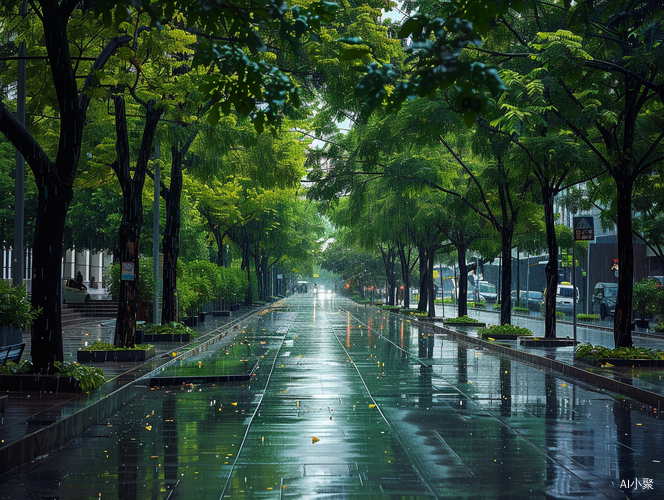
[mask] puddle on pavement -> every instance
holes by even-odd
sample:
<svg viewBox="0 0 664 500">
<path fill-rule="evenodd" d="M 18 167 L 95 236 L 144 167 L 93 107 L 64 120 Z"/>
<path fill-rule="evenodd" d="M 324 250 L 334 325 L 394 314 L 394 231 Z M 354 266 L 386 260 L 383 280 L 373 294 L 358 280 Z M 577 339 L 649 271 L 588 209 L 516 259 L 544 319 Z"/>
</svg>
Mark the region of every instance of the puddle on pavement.
<svg viewBox="0 0 664 500">
<path fill-rule="evenodd" d="M 306 296 L 286 300 L 286 305 L 242 326 L 254 350 L 236 338 L 236 347 L 222 346 L 164 370 L 206 370 L 207 374 L 230 369 L 222 360 L 227 349 L 238 348 L 237 359 L 256 360 L 258 367 L 250 381 L 144 390 L 130 405 L 43 460 L 24 467 L 19 473 L 0 477 L 0 498 L 188 498 L 195 494 L 202 498 L 351 497 L 436 498 L 572 498 L 624 498 L 622 491 L 636 498 L 658 498 L 664 485 L 664 425 L 657 415 L 604 392 L 596 392 L 547 372 L 466 344 L 428 333 L 409 321 L 336 300 L 317 301 Z"/>
</svg>

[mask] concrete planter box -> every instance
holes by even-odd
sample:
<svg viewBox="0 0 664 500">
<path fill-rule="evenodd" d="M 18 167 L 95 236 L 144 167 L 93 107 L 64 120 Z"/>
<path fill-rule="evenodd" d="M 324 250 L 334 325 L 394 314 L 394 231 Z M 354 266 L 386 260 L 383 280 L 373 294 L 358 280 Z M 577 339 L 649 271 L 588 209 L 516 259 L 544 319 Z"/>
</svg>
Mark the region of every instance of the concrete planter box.
<svg viewBox="0 0 664 500">
<path fill-rule="evenodd" d="M 191 334 L 143 334 L 143 341 L 151 343 L 154 342 L 187 342 L 191 341 Z"/>
<path fill-rule="evenodd" d="M 147 349 L 138 349 L 90 351 L 82 350 L 77 351 L 77 360 L 79 363 L 92 362 L 138 362 L 147 360 L 155 356 L 155 351 L 154 347 Z"/>
<path fill-rule="evenodd" d="M 561 347 L 572 346 L 578 344 L 579 342 L 572 339 L 566 338 L 546 338 L 540 337 L 522 336 L 519 340 L 520 344 L 524 346 L 531 347 Z"/>
<path fill-rule="evenodd" d="M 497 341 L 510 340 L 517 340 L 521 338 L 526 336 L 523 335 L 505 334 L 480 333 L 480 337 L 484 339 L 492 338 Z M 532 338 L 531 336 L 527 338 Z"/>
<path fill-rule="evenodd" d="M 450 321 L 443 321 L 443 324 L 447 326 L 464 327 L 473 327 L 477 328 L 481 327 L 484 328 L 486 327 L 486 323 L 482 322 L 474 323 L 469 323 L 455 322 L 452 320 Z"/>
<path fill-rule="evenodd" d="M 638 359 L 610 358 L 599 358 L 597 360 L 598 364 L 604 364 L 608 363 L 614 366 L 626 367 L 651 368 L 659 368 L 664 367 L 664 360 Z"/>
<path fill-rule="evenodd" d="M 213 383 L 218 384 L 241 381 L 246 381 L 251 379 L 251 374 L 238 374 L 236 375 L 197 376 L 165 377 L 154 377 L 150 379 L 150 387 L 153 388 L 158 387 L 177 386 L 193 384 L 198 385 L 198 384 Z"/>
<path fill-rule="evenodd" d="M 55 377 L 51 375 L 19 374 L 13 374 L 9 375 L 0 375 L 0 391 L 27 392 L 62 392 L 69 393 L 82 392 L 77 380 L 69 377 Z"/>
</svg>

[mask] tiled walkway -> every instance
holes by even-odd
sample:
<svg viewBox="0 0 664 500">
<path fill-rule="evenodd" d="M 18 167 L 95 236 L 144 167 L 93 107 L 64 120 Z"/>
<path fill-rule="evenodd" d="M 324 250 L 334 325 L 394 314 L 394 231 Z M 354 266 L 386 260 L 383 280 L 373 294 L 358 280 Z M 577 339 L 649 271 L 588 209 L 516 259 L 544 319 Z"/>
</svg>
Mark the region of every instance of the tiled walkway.
<svg viewBox="0 0 664 500">
<path fill-rule="evenodd" d="M 664 489 L 664 422 L 648 409 L 518 361 L 420 330 L 416 323 L 328 296 L 315 298 L 310 294 L 287 298 L 267 313 L 243 324 L 238 335 L 261 347 L 262 357 L 250 382 L 216 385 L 209 384 L 151 390 L 146 383 L 133 403 L 45 459 L 22 467 L 17 473 L 0 477 L 0 498 L 117 498 L 121 499 L 146 498 L 463 498 L 662 498 Z M 223 355 L 223 344 L 200 355 L 201 364 Z"/>
</svg>

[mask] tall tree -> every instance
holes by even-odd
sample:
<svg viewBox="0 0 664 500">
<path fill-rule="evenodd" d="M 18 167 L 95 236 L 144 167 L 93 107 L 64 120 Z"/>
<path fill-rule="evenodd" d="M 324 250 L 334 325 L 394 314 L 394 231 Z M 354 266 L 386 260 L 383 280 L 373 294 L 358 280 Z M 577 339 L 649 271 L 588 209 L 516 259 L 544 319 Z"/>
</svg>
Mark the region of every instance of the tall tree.
<svg viewBox="0 0 664 500">
<path fill-rule="evenodd" d="M 6 105 L 4 95 L 0 107 L 0 130 L 23 156 L 33 173 L 38 190 L 38 210 L 35 225 L 32 286 L 32 305 L 43 312 L 34 321 L 31 348 L 31 354 L 35 372 L 52 372 L 54 361 L 63 361 L 61 315 L 61 261 L 65 219 L 73 193 L 72 189 L 81 152 L 82 136 L 93 88 L 98 84 L 98 77 L 116 50 L 131 40 L 129 35 L 115 35 L 112 30 L 89 29 L 94 17 L 87 6 L 74 1 L 53 2 L 46 0 L 36 0 L 31 6 L 26 23 L 16 17 L 14 32 L 21 33 L 26 29 L 41 32 L 50 73 L 46 75 L 48 89 L 54 89 L 53 107 L 59 118 L 59 125 L 57 147 L 47 151 L 44 142 L 16 119 Z M 69 43 L 84 32 L 92 33 L 93 40 L 88 40 L 84 49 Z M 18 2 L 13 1 L 3 4 L 4 19 L 10 19 Z M 82 85 L 78 83 L 81 76 L 85 79 Z M 94 61 L 82 59 L 84 55 Z"/>
<path fill-rule="evenodd" d="M 154 23 L 163 25 L 169 21 L 164 15 L 171 16 L 176 24 L 186 18 L 191 26 L 198 26 L 206 41 L 198 44 L 197 64 L 218 68 L 219 72 L 210 72 L 202 90 L 211 101 L 210 122 L 215 123 L 233 107 L 245 115 L 250 115 L 256 127 L 262 129 L 265 123 L 278 118 L 278 109 L 290 100 L 296 107 L 299 103 L 295 85 L 284 73 L 244 51 L 248 47 L 255 53 L 266 48 L 263 40 L 255 29 L 256 24 L 271 23 L 287 46 L 294 47 L 302 37 L 319 30 L 321 21 L 333 19 L 333 8 L 324 2 L 315 2 L 307 7 L 286 9 L 282 4 L 255 5 L 245 10 L 226 3 L 202 7 L 198 2 L 161 0 L 149 3 L 108 0 L 92 2 L 37 0 L 30 3 L 30 22 L 24 22 L 17 15 L 20 0 L 10 0 L 2 4 L 3 30 L 18 34 L 19 39 L 26 33 L 38 33 L 45 49 L 49 72 L 45 89 L 59 118 L 58 145 L 49 151 L 33 132 L 16 120 L 6 105 L 7 95 L 3 95 L 0 104 L 0 130 L 24 157 L 32 170 L 39 190 L 39 205 L 34 242 L 33 305 L 43 310 L 33 326 L 32 354 L 35 371 L 50 372 L 55 361 L 62 361 L 62 335 L 60 315 L 60 289 L 62 244 L 66 214 L 73 192 L 73 185 L 81 152 L 82 136 L 88 107 L 105 66 L 118 48 L 132 41 L 132 35 L 117 34 L 114 28 L 98 24 L 90 8 L 94 5 L 108 26 L 120 26 L 131 14 L 130 8 L 136 5 L 150 14 Z M 230 36 L 217 44 L 212 35 L 221 29 Z M 244 75 L 243 84 L 237 79 L 228 75 Z M 140 36 L 143 30 L 138 26 L 134 33 Z M 174 15 L 179 7 L 184 16 Z M 85 83 L 78 85 L 81 76 Z"/>
<path fill-rule="evenodd" d="M 614 342 L 616 347 L 632 345 L 631 328 L 634 255 L 632 216 L 634 187 L 640 177 L 664 160 L 662 109 L 664 104 L 661 89 L 664 78 L 659 70 L 662 53 L 664 10 L 661 2 L 616 0 L 592 1 L 583 0 L 569 6 L 569 31 L 538 33 L 539 42 L 532 45 L 539 53 L 534 57 L 550 75 L 545 94 L 559 120 L 584 143 L 613 179 L 616 190 L 615 206 L 619 261 L 618 292 L 614 320 Z M 575 90 L 578 81 L 588 82 L 582 91 Z"/>
</svg>

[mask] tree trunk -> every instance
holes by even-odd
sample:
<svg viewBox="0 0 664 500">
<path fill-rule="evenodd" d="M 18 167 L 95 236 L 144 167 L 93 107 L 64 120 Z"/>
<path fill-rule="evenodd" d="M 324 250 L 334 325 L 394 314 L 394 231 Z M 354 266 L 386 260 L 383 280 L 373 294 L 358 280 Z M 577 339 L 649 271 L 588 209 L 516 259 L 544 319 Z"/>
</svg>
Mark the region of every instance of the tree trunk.
<svg viewBox="0 0 664 500">
<path fill-rule="evenodd" d="M 436 317 L 435 308 L 435 285 L 433 277 L 433 272 L 435 256 L 435 246 L 432 245 L 428 250 L 427 254 L 428 262 L 428 276 L 427 280 L 428 296 L 428 317 Z"/>
<path fill-rule="evenodd" d="M 166 217 L 164 233 L 162 243 L 164 257 L 163 268 L 163 292 L 162 315 L 162 324 L 167 324 L 176 320 L 175 313 L 175 299 L 174 294 L 177 288 L 177 264 L 179 253 L 179 239 L 181 220 L 181 200 L 183 180 L 182 170 L 184 158 L 197 135 L 197 130 L 189 138 L 181 149 L 176 142 L 172 145 L 171 181 L 168 190 L 162 182 L 161 196 L 165 199 L 166 209 Z"/>
<path fill-rule="evenodd" d="M 243 257 L 242 261 L 241 268 L 245 270 L 247 274 L 248 284 L 245 296 L 245 305 L 250 306 L 253 302 L 253 287 L 251 277 L 251 261 L 249 253 L 249 245 L 248 241 L 245 241 L 245 245 L 243 249 Z"/>
<path fill-rule="evenodd" d="M 545 295 L 545 338 L 556 338 L 556 296 L 558 280 L 558 248 L 555 230 L 554 205 L 554 194 L 551 189 L 542 185 L 541 191 L 542 193 L 545 217 L 546 234 L 549 257 L 548 262 L 545 268 L 545 272 L 547 285 Z"/>
<path fill-rule="evenodd" d="M 124 99 L 120 96 L 115 96 L 116 144 L 117 160 L 113 165 L 123 193 L 123 215 L 119 230 L 119 247 L 121 267 L 126 264 L 133 264 L 134 277 L 130 280 L 121 280 L 119 289 L 118 308 L 115 330 L 114 343 L 116 347 L 134 347 L 135 341 L 136 315 L 139 303 L 139 247 L 143 218 L 142 194 L 148 162 L 152 151 L 152 145 L 159 119 L 163 111 L 155 109 L 156 101 L 150 101 L 147 107 L 142 140 L 133 177 L 131 176 L 130 161 L 131 154 L 129 146 Z"/>
<path fill-rule="evenodd" d="M 467 246 L 462 244 L 456 246 L 458 257 L 459 278 L 458 285 L 458 317 L 467 315 L 467 297 L 468 271 L 466 261 Z"/>
<path fill-rule="evenodd" d="M 45 374 L 54 372 L 54 361 L 63 361 L 62 331 L 61 322 L 61 288 L 62 246 L 65 222 L 71 194 L 64 190 L 53 185 L 41 185 L 39 189 L 39 206 L 35 229 L 33 255 L 32 296 L 31 301 L 34 308 L 42 310 L 32 326 L 31 355 L 35 373 Z"/>
<path fill-rule="evenodd" d="M 426 253 L 426 247 L 423 246 L 419 246 L 418 249 L 420 265 L 420 279 L 418 307 L 418 311 L 425 312 L 427 309 L 427 304 L 428 271 L 428 261 Z"/>
<path fill-rule="evenodd" d="M 135 221 L 121 223 L 119 231 L 120 260 L 122 270 L 127 265 L 133 265 L 134 272 L 132 280 L 122 279 L 120 283 L 117 315 L 114 340 L 114 346 L 119 347 L 135 347 L 135 334 L 136 318 L 139 302 L 138 296 L 139 290 L 138 282 L 139 278 L 139 255 L 138 250 L 140 238 L 140 229 L 141 225 L 137 225 Z"/>
<path fill-rule="evenodd" d="M 410 266 L 410 248 L 409 246 L 408 257 L 406 254 L 406 249 L 404 244 L 399 244 L 398 250 L 401 266 L 402 279 L 404 288 L 403 293 L 404 308 L 409 310 L 410 304 L 410 281 L 411 277 Z"/>
<path fill-rule="evenodd" d="M 176 144 L 174 144 L 172 154 L 171 176 L 170 189 L 162 188 L 166 206 L 166 217 L 164 233 L 162 240 L 162 249 L 164 257 L 163 266 L 163 284 L 162 321 L 163 325 L 176 321 L 175 310 L 175 292 L 177 288 L 177 264 L 179 253 L 179 236 L 181 217 L 182 170 L 181 166 L 182 158 Z"/>
<path fill-rule="evenodd" d="M 511 324 L 511 271 L 512 269 L 511 254 L 513 231 L 512 225 L 504 228 L 501 234 L 501 247 L 502 265 L 501 276 L 502 286 L 500 291 L 501 309 L 501 325 Z"/>
<path fill-rule="evenodd" d="M 632 195 L 633 185 L 632 180 L 622 179 L 616 179 L 617 193 L 617 228 L 619 273 L 618 278 L 618 293 L 616 303 L 614 321 L 614 339 L 615 347 L 629 347 L 633 345 L 631 333 L 632 304 L 633 294 L 633 262 L 632 217 Z"/>
<path fill-rule="evenodd" d="M 396 254 L 393 248 L 389 244 L 386 251 L 381 245 L 378 245 L 384 263 L 386 274 L 388 289 L 387 305 L 394 306 L 395 304 L 396 278 L 394 268 L 396 258 Z"/>
</svg>

